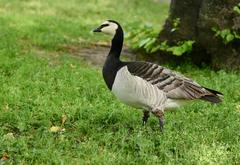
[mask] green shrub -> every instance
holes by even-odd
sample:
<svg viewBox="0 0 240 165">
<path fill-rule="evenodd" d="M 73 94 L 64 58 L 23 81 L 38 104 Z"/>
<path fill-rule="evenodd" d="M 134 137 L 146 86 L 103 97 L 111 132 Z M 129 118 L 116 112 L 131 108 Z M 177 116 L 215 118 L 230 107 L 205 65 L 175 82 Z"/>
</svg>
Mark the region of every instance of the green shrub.
<svg viewBox="0 0 240 165">
<path fill-rule="evenodd" d="M 174 55 L 180 56 L 186 53 L 188 53 L 192 51 L 192 47 L 194 43 L 194 41 L 190 40 L 180 41 L 175 45 L 168 45 L 167 41 L 166 41 L 159 43 L 157 39 L 157 36 L 159 32 L 159 30 L 150 25 L 145 25 L 139 28 L 139 29 L 132 32 L 127 35 L 127 40 L 128 38 L 133 49 L 142 49 L 146 51 L 148 53 L 154 53 L 160 50 L 163 51 L 170 52 Z M 174 24 L 175 25 L 173 29 L 174 31 L 177 30 L 178 25 L 180 20 L 178 19 L 177 19 Z"/>
</svg>

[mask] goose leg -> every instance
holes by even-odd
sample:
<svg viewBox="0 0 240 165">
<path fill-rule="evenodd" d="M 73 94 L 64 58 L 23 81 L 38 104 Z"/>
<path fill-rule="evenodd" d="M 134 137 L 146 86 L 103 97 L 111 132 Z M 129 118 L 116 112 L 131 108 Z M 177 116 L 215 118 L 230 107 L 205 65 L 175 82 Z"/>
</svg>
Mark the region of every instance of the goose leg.
<svg viewBox="0 0 240 165">
<path fill-rule="evenodd" d="M 149 116 L 150 116 L 149 111 L 145 111 L 143 112 L 142 125 L 145 126 L 148 120 Z"/>
<path fill-rule="evenodd" d="M 161 109 L 153 109 L 152 112 L 157 118 L 158 116 L 159 122 L 159 124 L 161 132 L 163 132 L 164 122 L 164 111 Z"/>
</svg>

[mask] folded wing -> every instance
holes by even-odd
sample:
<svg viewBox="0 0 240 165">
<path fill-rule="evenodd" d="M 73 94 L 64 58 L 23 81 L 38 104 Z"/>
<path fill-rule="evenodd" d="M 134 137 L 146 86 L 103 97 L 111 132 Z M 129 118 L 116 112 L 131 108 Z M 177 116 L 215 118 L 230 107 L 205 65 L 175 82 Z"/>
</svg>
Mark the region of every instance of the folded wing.
<svg viewBox="0 0 240 165">
<path fill-rule="evenodd" d="M 147 62 L 128 62 L 127 65 L 129 71 L 132 75 L 140 77 L 153 85 L 158 87 L 158 88 L 166 93 L 167 97 L 174 99 L 185 99 L 189 100 L 198 99 L 202 99 L 210 102 L 217 103 L 221 102 L 221 100 L 219 96 L 222 95 L 221 93 L 201 86 L 197 83 L 192 80 L 163 67 L 159 66 L 159 65 Z"/>
</svg>

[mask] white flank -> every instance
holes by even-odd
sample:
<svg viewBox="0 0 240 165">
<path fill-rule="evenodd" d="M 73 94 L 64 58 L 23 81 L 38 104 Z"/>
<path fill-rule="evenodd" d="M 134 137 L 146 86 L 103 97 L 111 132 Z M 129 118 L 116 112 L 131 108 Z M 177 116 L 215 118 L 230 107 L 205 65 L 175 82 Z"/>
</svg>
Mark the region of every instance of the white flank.
<svg viewBox="0 0 240 165">
<path fill-rule="evenodd" d="M 190 100 L 187 100 L 175 99 L 176 100 L 168 98 L 166 101 L 165 105 L 165 109 L 168 110 L 172 110 L 180 107 L 190 102 Z"/>
<path fill-rule="evenodd" d="M 133 76 L 128 70 L 126 65 L 118 71 L 113 85 L 112 87 L 112 91 L 117 98 L 124 103 L 138 108 L 144 108 L 142 109 L 150 110 L 154 108 L 159 108 L 163 109 L 165 105 L 167 98 L 165 93 L 154 86 L 152 84 L 137 76 Z"/>
</svg>

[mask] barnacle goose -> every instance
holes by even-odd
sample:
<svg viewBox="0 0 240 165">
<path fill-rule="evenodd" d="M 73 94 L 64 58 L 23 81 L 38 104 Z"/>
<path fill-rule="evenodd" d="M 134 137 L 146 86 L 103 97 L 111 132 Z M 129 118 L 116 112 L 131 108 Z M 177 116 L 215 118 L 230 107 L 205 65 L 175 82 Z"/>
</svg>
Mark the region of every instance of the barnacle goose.
<svg viewBox="0 0 240 165">
<path fill-rule="evenodd" d="M 107 86 L 116 97 L 121 101 L 126 104 L 134 107 L 143 109 L 143 125 L 147 122 L 150 112 L 156 116 L 159 120 L 160 129 L 163 130 L 164 120 L 164 110 L 180 107 L 185 102 L 192 100 L 199 99 L 215 103 L 220 103 L 221 101 L 220 97 L 223 94 L 217 91 L 200 86 L 199 84 L 192 80 L 163 67 L 153 63 L 136 61 L 132 62 L 124 62 L 119 59 L 122 49 L 124 36 L 122 28 L 118 22 L 111 20 L 107 20 L 94 30 L 94 32 L 102 32 L 113 36 L 111 48 L 102 70 L 104 80 Z"/>
</svg>

